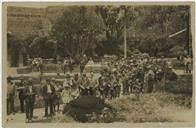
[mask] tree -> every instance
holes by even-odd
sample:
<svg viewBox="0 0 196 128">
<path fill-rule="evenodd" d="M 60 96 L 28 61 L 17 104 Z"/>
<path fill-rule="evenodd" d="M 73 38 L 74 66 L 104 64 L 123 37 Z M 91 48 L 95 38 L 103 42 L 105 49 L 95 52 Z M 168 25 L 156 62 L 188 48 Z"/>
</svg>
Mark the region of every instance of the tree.
<svg viewBox="0 0 196 128">
<path fill-rule="evenodd" d="M 69 56 L 75 59 L 79 58 L 85 54 L 90 55 L 92 55 L 94 50 L 95 49 L 98 42 L 99 35 L 103 35 L 103 30 L 102 21 L 100 17 L 95 14 L 94 9 L 93 7 L 76 6 L 72 6 L 67 9 L 66 9 L 63 14 L 52 27 L 52 31 L 51 33 L 53 37 L 57 40 L 57 44 L 58 54 L 62 56 L 63 57 Z"/>
<path fill-rule="evenodd" d="M 102 17 L 104 25 L 105 25 L 106 39 L 103 43 L 103 49 L 105 50 L 104 53 L 110 54 L 114 54 L 118 55 L 122 52 L 120 46 L 123 42 L 123 38 L 124 26 L 130 26 L 135 19 L 136 15 L 135 15 L 137 11 L 134 11 L 134 10 L 133 6 L 96 6 L 96 13 Z"/>
<path fill-rule="evenodd" d="M 169 50 L 177 45 L 183 46 L 182 45 L 187 46 L 186 40 L 190 38 L 185 34 L 187 33 L 183 33 L 178 36 L 172 38 L 168 38 L 169 35 L 173 33 L 177 32 L 187 27 L 186 26 L 187 21 L 185 17 L 189 14 L 189 7 L 187 6 L 137 6 L 139 7 L 135 7 L 135 9 L 139 10 L 139 14 L 133 24 L 129 31 L 128 43 L 130 43 L 129 46 L 133 47 L 137 47 L 140 51 L 149 53 L 150 55 L 155 56 L 159 56 L 159 53 L 165 53 L 165 56 L 168 56 Z M 137 44 L 134 43 L 137 42 Z"/>
</svg>

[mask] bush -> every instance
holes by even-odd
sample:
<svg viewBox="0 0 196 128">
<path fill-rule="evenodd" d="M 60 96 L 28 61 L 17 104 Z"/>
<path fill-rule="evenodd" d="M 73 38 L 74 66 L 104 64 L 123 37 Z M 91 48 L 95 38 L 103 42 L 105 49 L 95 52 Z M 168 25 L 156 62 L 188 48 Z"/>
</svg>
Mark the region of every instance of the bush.
<svg viewBox="0 0 196 128">
<path fill-rule="evenodd" d="M 117 117 L 123 117 L 124 119 L 124 121 L 131 122 L 163 122 L 168 121 L 167 119 L 160 114 L 160 112 L 162 108 L 156 98 L 153 94 L 143 94 L 145 95 L 140 95 L 138 99 L 127 97 L 114 100 L 110 101 L 110 106 L 111 106 L 118 112 Z"/>
<path fill-rule="evenodd" d="M 177 74 L 171 71 L 172 72 L 168 72 L 166 75 L 166 79 L 172 81 L 176 80 L 178 78 Z"/>
<path fill-rule="evenodd" d="M 163 107 L 171 105 L 176 105 L 178 106 L 191 108 L 192 99 L 192 95 L 188 94 L 176 94 L 165 92 L 163 93 L 156 93 L 154 94 L 157 99 L 158 100 L 160 105 Z"/>
<path fill-rule="evenodd" d="M 81 96 L 83 97 L 79 97 L 76 99 L 71 101 L 71 102 L 64 106 L 64 108 L 63 113 L 67 115 L 69 115 L 74 118 L 74 120 L 82 122 L 89 122 L 87 121 L 91 120 L 92 116 L 89 116 L 93 113 L 100 114 L 105 105 L 103 100 L 94 96 Z"/>
<path fill-rule="evenodd" d="M 192 94 L 192 75 L 180 75 L 176 80 L 170 81 L 166 81 L 165 85 L 163 85 L 163 81 L 157 84 L 160 86 L 157 86 L 157 90 L 159 91 L 163 91 L 168 92 L 179 94 Z"/>
<path fill-rule="evenodd" d="M 173 68 L 176 69 L 183 69 L 185 66 L 183 61 L 177 60 L 173 60 L 172 63 Z"/>
</svg>

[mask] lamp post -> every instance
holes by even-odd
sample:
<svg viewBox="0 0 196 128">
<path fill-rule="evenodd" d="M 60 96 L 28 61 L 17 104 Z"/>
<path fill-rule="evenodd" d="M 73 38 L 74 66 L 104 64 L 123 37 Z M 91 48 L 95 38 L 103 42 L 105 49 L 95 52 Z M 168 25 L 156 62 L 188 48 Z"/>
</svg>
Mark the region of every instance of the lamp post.
<svg viewBox="0 0 196 128">
<path fill-rule="evenodd" d="M 126 34 L 126 22 L 124 25 L 124 58 L 127 58 L 127 47 Z"/>
<path fill-rule="evenodd" d="M 127 58 L 127 42 L 126 38 L 127 38 L 126 26 L 127 22 L 126 12 L 126 8 L 125 6 L 123 10 L 124 12 L 124 58 Z"/>
</svg>

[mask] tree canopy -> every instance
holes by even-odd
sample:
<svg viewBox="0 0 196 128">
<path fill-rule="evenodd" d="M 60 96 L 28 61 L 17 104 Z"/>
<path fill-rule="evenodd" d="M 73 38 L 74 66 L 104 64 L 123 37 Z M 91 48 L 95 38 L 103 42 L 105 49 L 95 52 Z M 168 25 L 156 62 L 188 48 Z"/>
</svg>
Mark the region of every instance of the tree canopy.
<svg viewBox="0 0 196 128">
<path fill-rule="evenodd" d="M 152 56 L 175 56 L 173 52 L 176 46 L 181 47 L 180 51 L 192 47 L 191 43 L 190 20 L 190 6 L 118 6 L 108 6 L 100 5 L 98 6 L 67 6 L 61 9 L 62 14 L 55 16 L 55 19 L 51 19 L 52 23 L 52 28 L 48 35 L 44 36 L 35 35 L 27 37 L 23 40 L 18 41 L 23 43 L 24 47 L 26 48 L 31 57 L 38 56 L 45 58 L 57 57 L 56 55 L 63 57 L 71 57 L 77 60 L 85 54 L 88 56 L 97 56 L 101 57 L 105 54 L 117 55 L 119 56 L 123 54 L 123 45 L 124 27 L 127 31 L 127 49 L 128 55 L 135 51 L 139 50 L 143 53 L 148 53 Z M 169 38 L 169 34 L 170 35 L 179 31 L 186 28 L 186 31 L 176 36 Z"/>
</svg>

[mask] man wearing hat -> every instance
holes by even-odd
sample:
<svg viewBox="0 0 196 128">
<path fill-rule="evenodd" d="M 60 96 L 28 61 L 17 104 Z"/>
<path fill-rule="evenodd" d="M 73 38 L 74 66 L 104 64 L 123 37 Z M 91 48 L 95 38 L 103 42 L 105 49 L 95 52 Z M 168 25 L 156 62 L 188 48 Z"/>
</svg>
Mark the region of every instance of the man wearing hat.
<svg viewBox="0 0 196 128">
<path fill-rule="evenodd" d="M 12 77 L 8 76 L 7 79 L 7 113 L 8 115 L 12 113 L 14 114 L 14 99 L 16 88 L 14 84 L 13 84 L 11 80 L 12 80 Z"/>
<path fill-rule="evenodd" d="M 46 85 L 44 82 L 44 84 L 42 92 L 43 90 L 42 94 L 45 102 L 45 117 L 52 116 L 54 115 L 53 106 L 53 96 L 55 91 L 54 87 L 51 83 L 49 79 L 47 79 L 46 81 Z M 48 112 L 48 106 L 50 110 L 50 115 Z"/>
<path fill-rule="evenodd" d="M 27 84 L 26 82 L 26 86 L 24 90 L 25 99 L 26 111 L 26 121 L 28 122 L 30 121 L 31 123 L 33 116 L 33 111 L 34 107 L 35 97 L 36 92 L 34 87 L 32 83 L 32 80 L 30 79 L 29 79 Z"/>
</svg>

